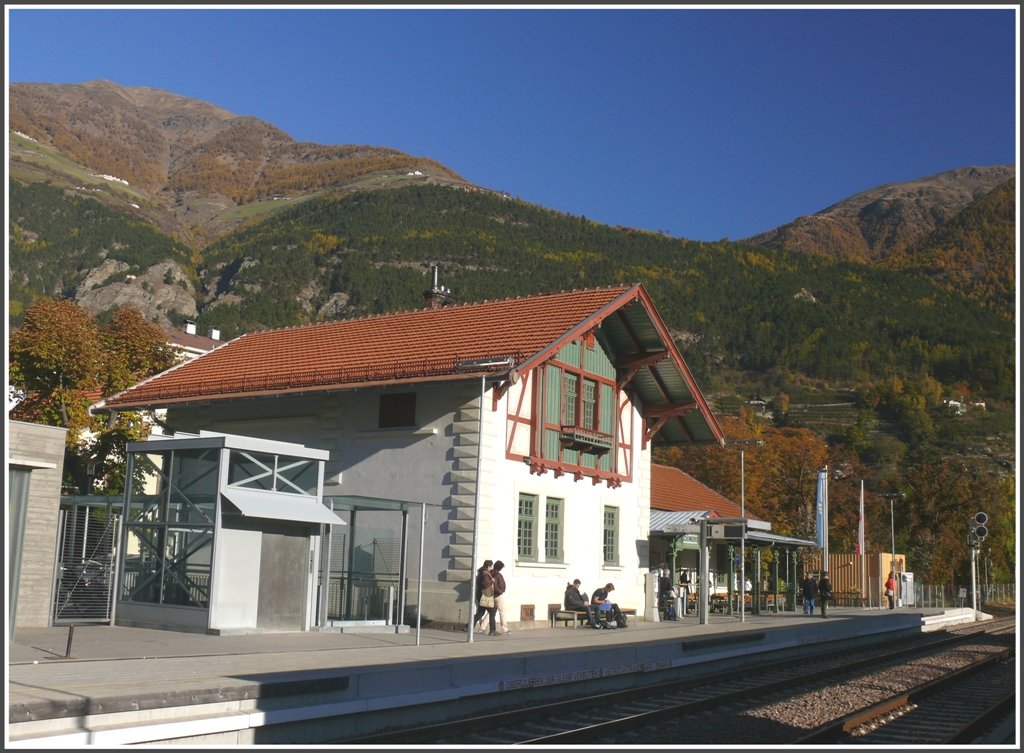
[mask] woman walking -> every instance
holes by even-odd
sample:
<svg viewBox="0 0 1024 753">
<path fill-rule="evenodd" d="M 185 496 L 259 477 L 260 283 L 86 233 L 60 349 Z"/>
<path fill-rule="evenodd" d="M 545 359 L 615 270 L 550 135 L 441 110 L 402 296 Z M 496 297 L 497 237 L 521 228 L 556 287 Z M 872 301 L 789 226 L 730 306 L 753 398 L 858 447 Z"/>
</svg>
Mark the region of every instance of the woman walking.
<svg viewBox="0 0 1024 753">
<path fill-rule="evenodd" d="M 480 622 L 485 613 L 489 616 L 490 629 L 488 635 L 496 635 L 496 605 L 494 593 L 494 580 L 491 569 L 494 562 L 488 558 L 478 570 L 476 576 L 477 610 L 473 622 L 475 627 Z"/>
</svg>

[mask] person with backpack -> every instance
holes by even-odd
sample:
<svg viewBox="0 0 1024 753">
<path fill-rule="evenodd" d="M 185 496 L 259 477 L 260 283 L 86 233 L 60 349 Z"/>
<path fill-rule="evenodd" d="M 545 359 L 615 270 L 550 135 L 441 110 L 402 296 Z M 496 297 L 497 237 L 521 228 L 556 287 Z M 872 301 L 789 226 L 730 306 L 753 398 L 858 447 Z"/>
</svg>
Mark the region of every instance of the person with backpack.
<svg viewBox="0 0 1024 753">
<path fill-rule="evenodd" d="M 625 616 L 621 612 L 617 603 L 613 603 L 609 598 L 610 592 L 614 590 L 614 585 L 609 582 L 602 588 L 596 589 L 591 598 L 591 604 L 597 606 L 600 621 L 600 615 L 604 614 L 605 618 L 602 624 L 604 628 L 617 627 L 626 627 L 627 623 Z"/>
</svg>

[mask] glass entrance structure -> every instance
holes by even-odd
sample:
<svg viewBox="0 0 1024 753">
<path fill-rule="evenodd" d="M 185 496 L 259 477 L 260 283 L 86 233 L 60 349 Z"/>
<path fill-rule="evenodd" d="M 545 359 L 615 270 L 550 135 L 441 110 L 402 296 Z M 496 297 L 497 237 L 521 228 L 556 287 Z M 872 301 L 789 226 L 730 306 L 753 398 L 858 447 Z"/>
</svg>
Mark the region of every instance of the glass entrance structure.
<svg viewBox="0 0 1024 753">
<path fill-rule="evenodd" d="M 344 521 L 323 504 L 323 470 L 330 453 L 297 444 L 203 431 L 129 443 L 123 529 L 114 624 L 205 632 L 242 632 L 306 630 L 316 625 L 317 602 L 316 573 L 311 564 L 318 560 L 324 526 L 345 525 Z"/>
</svg>

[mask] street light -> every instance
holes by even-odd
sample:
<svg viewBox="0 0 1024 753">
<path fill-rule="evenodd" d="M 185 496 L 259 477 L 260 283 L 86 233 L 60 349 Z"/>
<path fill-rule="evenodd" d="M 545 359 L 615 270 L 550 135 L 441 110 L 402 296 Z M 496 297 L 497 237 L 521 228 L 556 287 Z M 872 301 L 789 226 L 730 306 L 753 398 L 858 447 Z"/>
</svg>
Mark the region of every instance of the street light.
<svg viewBox="0 0 1024 753">
<path fill-rule="evenodd" d="M 745 622 L 745 532 L 746 528 L 745 507 L 745 452 L 742 446 L 764 446 L 764 440 L 756 439 L 746 440 L 726 440 L 724 444 L 740 446 L 741 472 L 741 517 L 743 521 L 741 528 L 741 562 L 740 585 L 740 614 L 741 622 Z"/>
<path fill-rule="evenodd" d="M 901 492 L 893 493 L 879 493 L 878 496 L 889 499 L 890 503 L 891 539 L 891 554 L 890 567 L 891 571 L 895 573 L 895 548 L 894 525 L 894 514 L 893 503 L 895 498 L 903 498 L 905 495 Z M 893 598 L 899 598 L 900 588 L 899 579 L 897 579 L 897 595 Z"/>
</svg>

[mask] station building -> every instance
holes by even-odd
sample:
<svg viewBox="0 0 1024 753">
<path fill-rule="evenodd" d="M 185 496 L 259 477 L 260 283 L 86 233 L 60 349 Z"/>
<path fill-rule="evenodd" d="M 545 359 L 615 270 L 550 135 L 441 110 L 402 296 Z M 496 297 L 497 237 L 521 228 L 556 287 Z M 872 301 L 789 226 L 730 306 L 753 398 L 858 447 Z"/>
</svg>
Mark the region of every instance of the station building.
<svg viewBox="0 0 1024 753">
<path fill-rule="evenodd" d="M 485 559 L 503 560 L 508 588 L 504 601 L 514 627 L 546 626 L 549 610 L 560 607 L 566 582 L 579 577 L 588 590 L 612 581 L 619 605 L 643 609 L 650 555 L 652 446 L 658 443 L 723 443 L 723 434 L 645 288 L 641 283 L 457 305 L 435 279 L 424 308 L 413 311 L 246 334 L 94 405 L 93 411 L 164 410 L 171 437 L 238 437 L 289 444 L 322 455 L 320 500 L 342 523 L 326 522 L 319 536 L 306 535 L 304 573 L 313 573 L 311 610 L 302 627 L 467 623 L 475 609 L 474 572 Z M 254 527 L 260 516 L 287 530 L 288 502 L 263 509 L 222 488 L 211 502 L 211 548 L 219 547 L 216 521 L 241 515 Z M 171 581 L 143 592 L 123 586 L 118 593 L 118 615 L 142 614 L 183 594 Z M 261 533 L 223 565 L 259 583 L 276 560 L 260 549 L 271 540 Z M 237 611 L 216 630 L 278 629 Z M 210 613 L 209 592 L 199 590 L 174 608 Z M 125 530 L 143 531 L 142 508 L 127 508 Z M 180 554 L 164 551 L 162 558 L 182 562 Z"/>
</svg>

